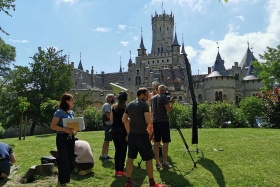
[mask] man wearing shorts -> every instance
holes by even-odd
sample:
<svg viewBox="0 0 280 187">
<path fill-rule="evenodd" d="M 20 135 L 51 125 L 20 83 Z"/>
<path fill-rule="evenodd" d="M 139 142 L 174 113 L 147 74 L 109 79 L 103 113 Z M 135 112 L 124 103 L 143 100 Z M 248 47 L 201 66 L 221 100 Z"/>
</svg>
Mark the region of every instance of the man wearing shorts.
<svg viewBox="0 0 280 187">
<path fill-rule="evenodd" d="M 114 102 L 114 95 L 112 94 L 107 94 L 106 98 L 106 102 L 102 107 L 102 119 L 105 136 L 104 141 L 102 148 L 102 153 L 99 159 L 105 161 L 103 160 L 112 159 L 112 157 L 108 156 L 109 146 L 110 141 L 112 141 L 112 137 L 111 136 L 110 131 L 112 127 L 112 124 L 110 120 L 111 106 Z"/>
<path fill-rule="evenodd" d="M 126 164 L 126 174 L 127 178 L 126 182 L 125 187 L 132 187 L 132 182 L 131 177 L 133 169 L 133 162 L 136 157 L 137 159 L 138 151 L 143 161 L 146 161 L 146 168 L 149 180 L 149 187 L 164 187 L 165 185 L 155 183 L 153 173 L 153 152 L 151 144 L 147 130 L 147 124 L 152 122 L 148 104 L 146 102 L 149 96 L 149 91 L 145 88 L 139 88 L 137 92 L 137 99 L 129 103 L 122 118 L 122 120 L 125 125 L 128 135 L 128 158 Z"/>
<path fill-rule="evenodd" d="M 10 173 L 11 165 L 12 164 L 16 162 L 16 159 L 12 150 L 10 146 L 4 143 L 0 143 L 0 180 L 6 179 L 8 177 Z"/>
<path fill-rule="evenodd" d="M 174 100 L 172 100 L 170 105 L 167 96 L 165 95 L 166 89 L 165 85 L 160 85 L 158 89 L 159 89 L 159 94 L 152 97 L 151 102 L 151 111 L 153 115 L 153 119 L 154 141 L 154 150 L 156 162 L 156 168 L 158 169 L 162 167 L 166 169 L 169 169 L 173 167 L 167 162 L 169 141 L 171 143 L 170 130 L 169 126 L 168 113 L 166 113 L 171 111 L 174 103 Z M 162 153 L 163 157 L 163 162 L 161 165 L 159 158 L 159 148 L 160 142 L 162 139 L 163 145 Z"/>
</svg>

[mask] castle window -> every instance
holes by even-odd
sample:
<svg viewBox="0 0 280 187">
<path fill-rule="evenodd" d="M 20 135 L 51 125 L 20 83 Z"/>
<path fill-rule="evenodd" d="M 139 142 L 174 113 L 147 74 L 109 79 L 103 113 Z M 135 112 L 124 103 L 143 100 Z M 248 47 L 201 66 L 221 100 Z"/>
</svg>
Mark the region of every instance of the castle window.
<svg viewBox="0 0 280 187">
<path fill-rule="evenodd" d="M 159 63 L 159 60 L 157 60 L 157 63 Z"/>
<path fill-rule="evenodd" d="M 167 62 L 169 62 L 169 59 L 167 59 Z"/>
<path fill-rule="evenodd" d="M 163 53 L 163 47 L 161 47 L 161 53 Z"/>
<path fill-rule="evenodd" d="M 148 63 L 149 65 L 149 60 Z"/>
<path fill-rule="evenodd" d="M 160 26 L 160 30 L 161 32 L 161 28 Z"/>
<path fill-rule="evenodd" d="M 160 48 L 158 48 L 158 53 L 160 53 Z"/>
<path fill-rule="evenodd" d="M 169 28 L 167 26 L 167 32 Z"/>
<path fill-rule="evenodd" d="M 222 92 L 221 91 L 219 92 L 215 92 L 215 101 L 222 101 Z"/>
<path fill-rule="evenodd" d="M 202 94 L 199 94 L 198 97 L 198 102 L 201 103 L 203 102 Z"/>
<path fill-rule="evenodd" d="M 179 101 L 182 101 L 182 96 L 179 96 Z"/>
<path fill-rule="evenodd" d="M 162 63 L 164 63 L 164 60 L 162 60 Z"/>
<path fill-rule="evenodd" d="M 152 63 L 154 64 L 154 60 Z"/>
</svg>

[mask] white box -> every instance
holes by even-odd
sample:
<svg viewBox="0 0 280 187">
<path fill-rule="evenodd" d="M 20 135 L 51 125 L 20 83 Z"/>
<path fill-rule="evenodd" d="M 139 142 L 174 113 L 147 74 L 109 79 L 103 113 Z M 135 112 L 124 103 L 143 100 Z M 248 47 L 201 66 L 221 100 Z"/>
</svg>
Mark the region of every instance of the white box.
<svg viewBox="0 0 280 187">
<path fill-rule="evenodd" d="M 76 131 L 81 131 L 85 129 L 84 121 L 83 117 L 76 117 L 74 118 L 62 118 L 63 122 L 63 127 L 66 127 L 71 128 Z"/>
</svg>

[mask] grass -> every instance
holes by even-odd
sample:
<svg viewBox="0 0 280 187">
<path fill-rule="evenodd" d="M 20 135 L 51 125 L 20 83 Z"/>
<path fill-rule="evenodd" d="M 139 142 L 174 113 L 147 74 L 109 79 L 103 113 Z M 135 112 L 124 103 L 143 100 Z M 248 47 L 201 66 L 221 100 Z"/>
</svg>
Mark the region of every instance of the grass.
<svg viewBox="0 0 280 187">
<path fill-rule="evenodd" d="M 169 161 L 174 167 L 169 170 L 154 171 L 155 179 L 158 182 L 163 182 L 172 187 L 199 186 L 217 186 L 221 187 L 230 186 L 234 187 L 239 186 L 280 186 L 280 163 L 279 154 L 280 156 L 279 130 L 267 129 L 199 129 L 199 141 L 198 148 L 203 150 L 204 158 L 201 158 L 202 153 L 190 152 L 197 163 L 195 169 L 193 163 L 188 153 L 184 154 L 186 149 L 177 131 L 171 131 L 172 142 L 169 147 Z M 28 136 L 25 140 L 20 141 L 15 138 L 0 140 L 11 145 L 15 153 L 17 160 L 16 165 L 20 166 L 15 176 L 3 186 L 56 186 L 57 176 L 45 177 L 37 177 L 37 180 L 32 183 L 22 184 L 18 182 L 19 178 L 27 171 L 30 166 L 40 164 L 40 157 L 49 155 L 49 151 L 56 149 L 55 142 L 55 135 Z M 101 162 L 99 158 L 103 141 L 103 131 L 95 131 L 93 132 L 81 132 L 76 136 L 80 139 L 87 140 L 91 145 L 95 161 L 94 173 L 84 176 L 72 175 L 70 186 L 92 186 L 115 187 L 124 186 L 125 178 L 117 178 L 113 176 L 114 170 L 114 161 Z M 134 185 L 141 187 L 148 186 L 148 180 L 145 169 L 145 162 L 141 164 L 142 168 L 138 168 L 138 163 L 140 160 L 140 155 L 133 164 L 135 165 L 132 177 Z M 182 131 L 191 150 L 196 150 L 196 145 L 191 145 L 191 129 L 183 129 Z M 113 143 L 110 143 L 110 148 L 109 155 L 114 156 Z M 224 151 L 218 151 L 221 147 Z"/>
</svg>

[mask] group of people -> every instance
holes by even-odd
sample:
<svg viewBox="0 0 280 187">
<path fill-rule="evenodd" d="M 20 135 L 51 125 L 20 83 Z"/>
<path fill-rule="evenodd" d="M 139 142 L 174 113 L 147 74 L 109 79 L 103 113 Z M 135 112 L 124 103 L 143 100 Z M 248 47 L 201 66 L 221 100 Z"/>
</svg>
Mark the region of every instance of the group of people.
<svg viewBox="0 0 280 187">
<path fill-rule="evenodd" d="M 102 108 L 102 116 L 105 133 L 105 137 L 103 145 L 102 154 L 99 159 L 104 160 L 112 158 L 108 156 L 109 142 L 113 140 L 115 148 L 115 154 L 114 158 L 115 164 L 115 176 L 126 176 L 127 178 L 125 186 L 130 187 L 132 183 L 131 177 L 133 169 L 133 161 L 137 158 L 138 152 L 143 160 L 146 161 L 146 168 L 149 179 L 150 187 L 155 187 L 166 186 L 164 185 L 155 183 L 153 175 L 153 157 L 155 154 L 156 165 L 156 169 L 163 168 L 169 169 L 173 167 L 167 162 L 168 154 L 168 146 L 171 141 L 169 125 L 168 114 L 172 109 L 175 100 L 169 101 L 166 95 L 166 88 L 164 85 L 160 85 L 156 82 L 152 82 L 152 93 L 149 93 L 148 88 L 139 88 L 137 92 L 137 98 L 131 102 L 126 106 L 128 95 L 126 92 L 120 92 L 117 96 L 117 103 L 113 104 L 115 97 L 110 94 L 106 96 L 106 102 Z M 163 160 L 161 164 L 159 157 L 159 150 L 160 142 L 163 142 Z M 154 142 L 154 149 L 152 148 L 151 141 L 151 136 L 153 136 Z M 126 168 L 126 172 L 124 169 L 126 155 L 127 155 Z"/>
<path fill-rule="evenodd" d="M 114 142 L 115 150 L 114 160 L 115 162 L 115 176 L 126 176 L 126 180 L 125 187 L 132 187 L 132 182 L 133 162 L 139 153 L 143 161 L 146 161 L 146 168 L 149 180 L 149 187 L 160 187 L 166 185 L 156 183 L 153 174 L 153 157 L 155 154 L 156 166 L 157 169 L 162 168 L 168 169 L 172 167 L 167 161 L 168 155 L 168 146 L 171 141 L 168 118 L 168 114 L 172 109 L 174 101 L 169 101 L 166 95 L 166 87 L 155 82 L 152 82 L 152 93 L 149 93 L 148 88 L 139 88 L 137 92 L 137 98 L 126 105 L 128 94 L 125 92 L 121 92 L 116 96 L 117 100 L 115 104 L 115 96 L 111 94 L 106 95 L 106 102 L 102 108 L 102 120 L 105 132 L 105 136 L 102 148 L 101 160 L 113 159 L 108 154 L 110 140 Z M 57 132 L 56 136 L 58 175 L 58 186 L 66 186 L 70 181 L 70 175 L 71 171 L 77 169 L 80 175 L 84 175 L 92 171 L 94 164 L 91 148 L 87 141 L 80 140 L 76 140 L 75 136 L 77 131 L 63 126 L 62 118 L 73 118 L 75 113 L 71 110 L 74 106 L 74 98 L 71 94 L 65 93 L 60 100 L 59 108 L 54 114 L 51 124 L 51 129 Z M 9 176 L 9 166 L 16 161 L 15 157 L 12 150 L 8 145 L 0 143 L 0 179 Z M 160 142 L 163 143 L 162 153 L 163 157 L 161 164 L 159 157 L 159 150 Z M 154 141 L 154 149 L 152 148 L 151 139 L 152 134 Z M 128 157 L 125 165 L 126 156 Z"/>
</svg>

